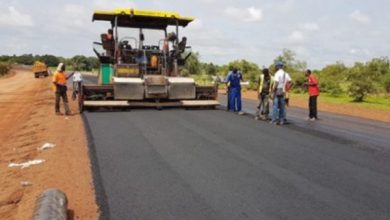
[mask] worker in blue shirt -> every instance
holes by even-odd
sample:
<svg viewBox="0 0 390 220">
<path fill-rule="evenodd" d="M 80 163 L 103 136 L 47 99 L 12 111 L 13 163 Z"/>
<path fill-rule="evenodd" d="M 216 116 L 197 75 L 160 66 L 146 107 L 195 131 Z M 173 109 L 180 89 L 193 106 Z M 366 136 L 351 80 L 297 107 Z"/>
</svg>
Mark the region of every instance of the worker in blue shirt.
<svg viewBox="0 0 390 220">
<path fill-rule="evenodd" d="M 229 111 L 236 112 L 238 112 L 240 115 L 243 114 L 241 104 L 241 87 L 240 83 L 242 79 L 242 75 L 240 71 L 239 72 L 237 68 L 233 68 L 233 70 L 229 72 L 225 81 L 227 83 L 228 89 L 228 98 L 229 102 L 228 103 L 228 107 Z"/>
</svg>

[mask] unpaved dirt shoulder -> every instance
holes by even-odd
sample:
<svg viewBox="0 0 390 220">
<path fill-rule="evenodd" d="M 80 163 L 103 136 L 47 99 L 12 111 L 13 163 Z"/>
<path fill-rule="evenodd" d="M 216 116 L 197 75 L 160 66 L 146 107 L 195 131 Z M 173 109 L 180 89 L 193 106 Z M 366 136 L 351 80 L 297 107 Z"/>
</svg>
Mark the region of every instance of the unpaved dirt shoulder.
<svg viewBox="0 0 390 220">
<path fill-rule="evenodd" d="M 48 188 L 59 188 L 67 194 L 69 201 L 68 207 L 70 216 L 75 219 L 98 219 L 98 209 L 96 204 L 86 138 L 82 118 L 77 114 L 67 117 L 54 115 L 54 95 L 50 88 L 50 78 L 40 79 L 35 79 L 30 71 L 18 71 L 15 76 L 0 80 L 0 201 L 0 219 L 30 219 L 32 214 L 37 196 L 44 190 Z M 24 169 L 8 167 L 9 163 L 19 163 L 37 159 L 46 160 L 41 164 L 32 166 Z M 42 151 L 37 149 L 45 143 L 52 143 L 56 145 L 54 148 Z M 76 103 L 71 102 L 72 111 L 77 112 Z M 22 186 L 20 182 L 28 182 L 32 186 Z"/>
</svg>

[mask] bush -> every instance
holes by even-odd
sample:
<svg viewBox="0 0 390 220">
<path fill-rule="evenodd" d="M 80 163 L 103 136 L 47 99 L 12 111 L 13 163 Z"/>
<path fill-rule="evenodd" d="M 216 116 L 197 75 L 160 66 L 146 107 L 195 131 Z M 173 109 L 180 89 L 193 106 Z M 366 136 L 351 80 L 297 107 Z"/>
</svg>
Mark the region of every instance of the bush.
<svg viewBox="0 0 390 220">
<path fill-rule="evenodd" d="M 350 83 L 348 88 L 348 92 L 350 96 L 354 98 L 354 101 L 358 102 L 362 102 L 367 94 L 377 92 L 377 88 L 374 83 L 376 79 L 375 75 L 371 74 L 367 66 L 362 63 L 356 63 L 353 67 L 348 70 L 348 75 L 347 79 Z"/>
<path fill-rule="evenodd" d="M 0 76 L 6 75 L 9 71 L 10 69 L 8 64 L 6 63 L 0 63 Z"/>
<path fill-rule="evenodd" d="M 342 89 L 339 83 L 340 82 L 338 82 L 327 80 L 323 81 L 320 81 L 320 88 L 321 92 L 324 92 L 330 94 L 332 96 L 337 97 L 343 94 L 344 91 Z"/>
<path fill-rule="evenodd" d="M 384 87 L 386 92 L 390 95 L 390 75 L 389 75 L 385 77 L 384 82 Z"/>
<path fill-rule="evenodd" d="M 214 81 L 213 82 L 212 76 L 204 74 L 200 74 L 196 75 L 192 75 L 192 76 L 194 79 L 197 85 L 212 85 Z"/>
</svg>

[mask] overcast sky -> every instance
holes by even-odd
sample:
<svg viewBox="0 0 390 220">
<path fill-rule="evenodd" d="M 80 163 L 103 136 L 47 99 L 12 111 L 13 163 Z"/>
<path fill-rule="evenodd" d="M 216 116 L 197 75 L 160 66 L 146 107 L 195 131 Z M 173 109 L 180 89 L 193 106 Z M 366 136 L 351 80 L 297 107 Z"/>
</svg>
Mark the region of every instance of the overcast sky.
<svg viewBox="0 0 390 220">
<path fill-rule="evenodd" d="M 99 9 L 128 8 L 151 9 L 177 11 L 182 15 L 191 16 L 197 18 L 181 33 L 188 37 L 188 42 L 194 49 L 200 53 L 202 61 L 223 64 L 236 59 L 246 59 L 256 63 L 261 66 L 271 64 L 274 58 L 281 53 L 284 47 L 296 51 L 298 59 L 307 61 L 309 68 L 321 68 L 328 64 L 338 61 L 350 64 L 356 61 L 366 61 L 374 57 L 389 56 L 390 52 L 390 0 L 255 0 L 200 0 L 194 1 L 172 0 L 131 1 L 125 0 L 0 0 L 0 26 L 1 30 L 0 39 L 0 54 L 17 55 L 26 53 L 41 54 L 51 54 L 69 57 L 78 54 L 93 56 L 92 47 L 92 42 L 99 40 L 99 34 L 105 31 L 110 26 L 103 22 L 91 22 L 93 10 Z"/>
</svg>

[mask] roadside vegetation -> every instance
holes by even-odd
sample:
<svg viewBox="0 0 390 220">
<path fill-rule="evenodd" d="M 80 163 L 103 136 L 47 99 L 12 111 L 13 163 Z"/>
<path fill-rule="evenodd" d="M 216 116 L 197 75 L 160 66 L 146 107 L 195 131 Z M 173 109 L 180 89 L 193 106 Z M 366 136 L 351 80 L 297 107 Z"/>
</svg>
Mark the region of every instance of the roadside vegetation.
<svg viewBox="0 0 390 220">
<path fill-rule="evenodd" d="M 379 57 L 366 62 L 358 62 L 351 66 L 348 66 L 341 62 L 330 64 L 319 70 L 313 70 L 319 79 L 322 96 L 330 98 L 325 100 L 337 100 L 345 102 L 376 103 L 379 105 L 390 105 L 390 61 L 388 57 Z M 217 65 L 213 63 L 207 63 L 201 62 L 199 53 L 194 53 L 187 61 L 185 66 L 181 70 L 182 75 L 194 77 L 197 83 L 204 85 L 211 84 L 217 81 L 223 80 L 228 72 L 233 66 L 239 68 L 243 74 L 244 80 L 249 82 L 248 90 L 252 90 L 256 89 L 259 76 L 263 67 L 260 67 L 255 63 L 245 60 L 236 60 L 224 65 Z M 45 62 L 53 70 L 61 62 L 65 63 L 69 68 L 69 70 L 90 71 L 96 71 L 99 67 L 99 60 L 95 57 L 88 57 L 81 55 L 77 55 L 70 58 L 59 57 L 52 55 L 39 55 L 26 54 L 18 56 L 0 56 L 0 76 L 7 73 L 11 64 L 16 64 L 31 65 L 37 60 Z M 294 93 L 305 93 L 306 89 L 304 86 L 305 79 L 304 72 L 307 67 L 307 62 L 296 59 L 296 55 L 293 51 L 285 49 L 275 60 L 280 60 L 284 62 L 286 71 L 290 73 L 294 81 Z M 271 73 L 275 72 L 275 68 L 273 64 L 266 67 L 271 70 Z"/>
<path fill-rule="evenodd" d="M 328 65 L 320 70 L 313 70 L 320 82 L 322 101 L 334 103 L 356 103 L 365 103 L 358 106 L 384 106 L 390 110 L 390 63 L 389 58 L 385 57 L 375 58 L 366 62 L 358 62 L 351 66 L 347 66 L 341 62 Z M 211 84 L 216 78 L 223 79 L 233 66 L 239 68 L 243 75 L 245 81 L 249 81 L 249 90 L 256 90 L 259 76 L 263 67 L 260 68 L 257 64 L 244 60 L 237 60 L 221 66 L 210 63 L 204 63 L 200 62 L 198 52 L 190 57 L 182 72 L 186 75 L 194 77 L 200 84 Z M 289 72 L 294 81 L 294 93 L 298 94 L 302 94 L 306 92 L 304 71 L 308 68 L 306 61 L 297 60 L 294 52 L 290 50 L 285 49 L 282 54 L 274 59 L 283 61 L 286 67 L 286 71 Z M 275 68 L 273 64 L 267 67 L 274 74 Z"/>
<path fill-rule="evenodd" d="M 68 66 L 70 70 L 91 71 L 99 68 L 99 60 L 95 57 L 88 57 L 81 55 L 77 55 L 70 58 L 59 57 L 52 55 L 41 55 L 23 54 L 25 55 L 15 56 L 17 55 L 10 56 L 4 55 L 0 57 L 0 62 L 6 62 L 10 64 L 32 65 L 36 61 L 40 61 L 44 62 L 47 66 L 52 67 L 56 67 L 60 62 L 64 63 Z"/>
<path fill-rule="evenodd" d="M 9 69 L 9 64 L 4 62 L 0 62 L 0 77 L 4 76 L 5 75 L 9 72 L 10 68 Z"/>
</svg>

